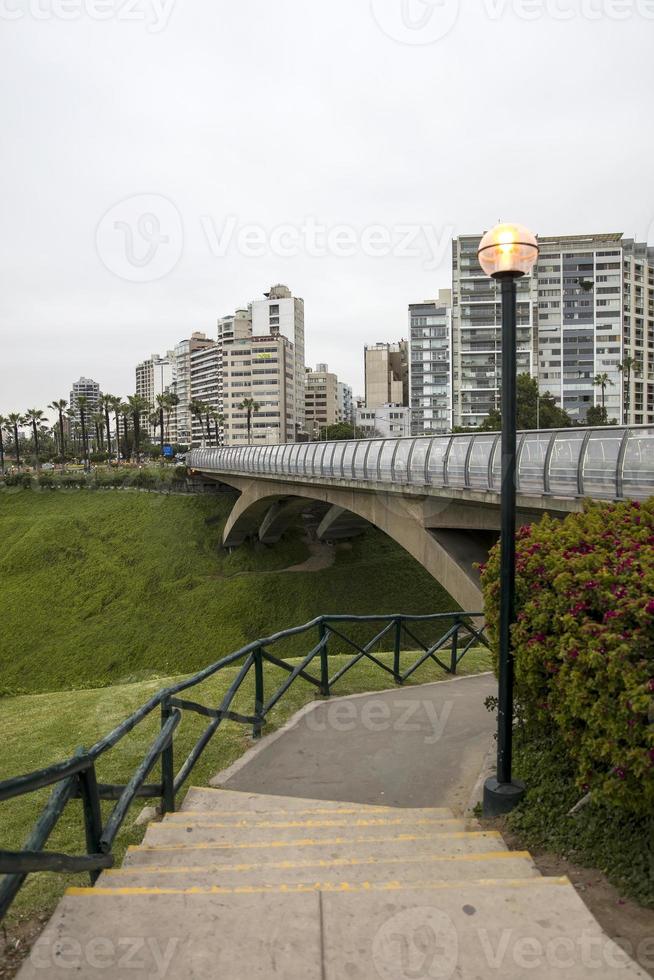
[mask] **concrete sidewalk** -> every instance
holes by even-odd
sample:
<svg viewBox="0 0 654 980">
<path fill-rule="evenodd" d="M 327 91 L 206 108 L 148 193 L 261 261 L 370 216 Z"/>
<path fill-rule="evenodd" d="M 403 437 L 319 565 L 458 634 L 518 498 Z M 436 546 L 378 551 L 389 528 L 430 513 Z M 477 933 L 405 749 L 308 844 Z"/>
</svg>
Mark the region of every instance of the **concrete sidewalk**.
<svg viewBox="0 0 654 980">
<path fill-rule="evenodd" d="M 496 693 L 497 683 L 493 675 L 486 673 L 418 686 L 399 688 L 376 693 L 332 698 L 312 704 L 301 710 L 279 731 L 264 738 L 231 767 L 215 776 L 210 785 L 233 790 L 286 796 L 402 807 L 447 807 L 459 814 L 466 808 L 496 728 L 496 716 L 485 709 L 485 697 Z"/>
</svg>

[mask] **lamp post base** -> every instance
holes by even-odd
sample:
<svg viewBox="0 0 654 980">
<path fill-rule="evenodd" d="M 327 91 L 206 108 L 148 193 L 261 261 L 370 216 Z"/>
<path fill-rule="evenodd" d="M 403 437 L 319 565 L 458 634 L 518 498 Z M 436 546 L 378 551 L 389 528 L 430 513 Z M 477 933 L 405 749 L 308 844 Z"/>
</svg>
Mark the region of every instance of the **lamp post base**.
<svg viewBox="0 0 654 980">
<path fill-rule="evenodd" d="M 484 784 L 483 799 L 483 817 L 496 817 L 510 812 L 521 800 L 525 791 L 524 783 L 517 780 L 507 783 L 500 783 L 496 777 L 489 777 Z"/>
</svg>

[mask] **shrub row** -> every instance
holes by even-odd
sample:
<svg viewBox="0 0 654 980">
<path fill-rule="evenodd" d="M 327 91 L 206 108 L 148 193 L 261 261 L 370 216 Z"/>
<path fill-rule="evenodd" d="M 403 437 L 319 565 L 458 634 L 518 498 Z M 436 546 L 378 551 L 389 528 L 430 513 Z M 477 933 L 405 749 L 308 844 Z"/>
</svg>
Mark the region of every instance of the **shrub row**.
<svg viewBox="0 0 654 980">
<path fill-rule="evenodd" d="M 608 505 L 588 504 L 585 511 L 560 521 L 546 516 L 538 524 L 520 529 L 517 544 L 516 624 L 513 630 L 517 712 L 528 736 L 551 732 L 573 763 L 579 790 L 635 813 L 650 813 L 654 807 L 654 497 L 645 503 L 629 502 Z M 496 655 L 499 606 L 499 546 L 495 547 L 481 573 L 490 638 Z"/>
<path fill-rule="evenodd" d="M 170 489 L 173 485 L 182 486 L 186 479 L 186 469 L 183 465 L 172 468 L 159 468 L 151 467 L 140 469 L 118 468 L 114 469 L 100 468 L 85 474 L 83 470 L 66 472 L 43 471 L 39 473 L 20 472 L 6 473 L 3 478 L 4 486 L 25 489 L 96 489 L 101 488 Z"/>
</svg>

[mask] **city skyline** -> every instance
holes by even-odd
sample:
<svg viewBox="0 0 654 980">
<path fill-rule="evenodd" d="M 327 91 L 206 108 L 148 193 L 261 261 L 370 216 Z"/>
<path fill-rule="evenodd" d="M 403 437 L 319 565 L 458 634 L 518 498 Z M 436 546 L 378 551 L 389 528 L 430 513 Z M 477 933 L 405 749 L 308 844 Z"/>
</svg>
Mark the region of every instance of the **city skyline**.
<svg viewBox="0 0 654 980">
<path fill-rule="evenodd" d="M 132 365 L 195 330 L 211 331 L 215 318 L 243 303 L 267 283 L 285 281 L 307 304 L 307 363 L 325 361 L 357 391 L 363 388 L 358 352 L 364 344 L 406 336 L 407 303 L 431 299 L 449 285 L 450 239 L 493 226 L 499 218 L 520 221 L 542 236 L 612 231 L 653 243 L 654 197 L 649 172 L 654 140 L 641 104 L 654 76 L 647 19 L 636 10 L 570 11 L 565 20 L 520 4 L 458 5 L 458 19 L 439 37 L 402 34 L 379 12 L 384 3 L 335 4 L 315 9 L 291 0 L 221 7 L 199 0 L 191 7 L 177 3 L 163 22 L 49 18 L 23 16 L 3 22 L 1 43 L 7 148 L 0 249 L 5 284 L 0 302 L 6 357 L 0 408 L 4 412 L 66 394 L 72 375 L 99 376 L 108 390 L 130 390 Z M 499 64 L 511 80 L 509 97 L 486 86 Z M 148 247 L 166 236 L 172 249 L 148 262 Z M 464 39 L 467 70 L 461 75 L 460 50 Z"/>
</svg>

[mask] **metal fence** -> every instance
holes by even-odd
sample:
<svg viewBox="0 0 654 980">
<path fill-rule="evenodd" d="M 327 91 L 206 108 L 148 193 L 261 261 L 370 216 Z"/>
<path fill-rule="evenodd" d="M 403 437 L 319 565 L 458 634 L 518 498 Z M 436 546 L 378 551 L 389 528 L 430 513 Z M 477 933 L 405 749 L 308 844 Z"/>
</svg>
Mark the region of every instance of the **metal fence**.
<svg viewBox="0 0 654 980">
<path fill-rule="evenodd" d="M 290 477 L 299 479 L 339 481 L 480 490 L 499 492 L 501 477 L 500 433 L 468 433 L 448 436 L 318 442 L 263 446 L 243 446 L 194 450 L 186 456 L 190 470 L 207 473 L 241 473 L 264 477 Z M 527 494 L 548 494 L 567 497 L 586 496 L 603 499 L 644 499 L 654 494 L 654 427 L 600 427 L 521 432 L 518 437 L 518 491 Z"/>
<path fill-rule="evenodd" d="M 0 803 L 51 786 L 55 787 L 20 851 L 0 850 L 0 919 L 4 916 L 29 873 L 41 871 L 65 873 L 88 871 L 93 883 L 102 869 L 114 866 L 113 844 L 136 798 L 159 798 L 162 813 L 174 811 L 176 797 L 224 719 L 251 727 L 255 738 L 260 736 L 267 716 L 294 682 L 300 677 L 328 698 L 334 685 L 357 664 L 365 659 L 390 675 L 400 685 L 428 661 L 436 662 L 446 673 L 455 674 L 459 663 L 473 645 L 488 646 L 481 613 L 454 613 L 423 615 L 320 616 L 310 622 L 255 641 L 174 686 L 161 690 L 88 750 L 80 749 L 72 758 L 37 771 L 0 782 Z M 155 710 L 160 710 L 161 727 L 126 785 L 100 783 L 95 765 Z M 87 855 L 73 855 L 44 850 L 46 844 L 70 800 L 82 798 Z M 199 738 L 175 774 L 174 735 L 186 711 L 209 720 Z M 239 669 L 218 706 L 179 697 L 229 667 Z M 294 665 L 272 653 L 270 648 L 300 634 L 308 634 L 308 652 Z M 252 671 L 254 675 L 254 696 L 250 715 L 233 710 L 234 698 Z M 352 657 L 330 676 L 329 641 L 354 651 Z M 281 669 L 288 675 L 270 691 L 265 665 Z M 358 630 L 371 626 L 374 635 L 366 642 L 355 640 L 347 631 L 355 623 Z M 402 669 L 401 652 L 405 649 L 420 651 L 414 661 Z M 434 625 L 438 637 L 426 642 L 415 634 Z M 117 801 L 104 822 L 101 805 L 102 801 Z M 156 783 L 146 782 L 158 761 L 162 770 Z M 377 651 L 380 645 L 393 654 L 385 664 Z M 317 677 L 308 669 L 314 660 L 318 662 Z"/>
</svg>

